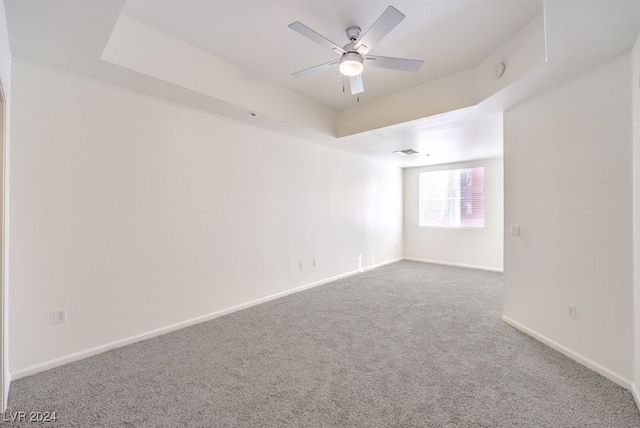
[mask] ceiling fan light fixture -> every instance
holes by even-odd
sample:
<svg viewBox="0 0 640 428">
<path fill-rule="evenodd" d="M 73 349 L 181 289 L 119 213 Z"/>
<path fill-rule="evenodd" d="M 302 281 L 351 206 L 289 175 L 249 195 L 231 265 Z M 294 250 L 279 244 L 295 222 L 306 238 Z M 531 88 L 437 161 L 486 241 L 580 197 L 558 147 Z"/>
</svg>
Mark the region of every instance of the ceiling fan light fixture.
<svg viewBox="0 0 640 428">
<path fill-rule="evenodd" d="M 343 54 L 340 60 L 339 70 L 343 75 L 351 77 L 359 75 L 363 70 L 363 60 L 362 56 L 355 52 L 348 52 Z"/>
</svg>

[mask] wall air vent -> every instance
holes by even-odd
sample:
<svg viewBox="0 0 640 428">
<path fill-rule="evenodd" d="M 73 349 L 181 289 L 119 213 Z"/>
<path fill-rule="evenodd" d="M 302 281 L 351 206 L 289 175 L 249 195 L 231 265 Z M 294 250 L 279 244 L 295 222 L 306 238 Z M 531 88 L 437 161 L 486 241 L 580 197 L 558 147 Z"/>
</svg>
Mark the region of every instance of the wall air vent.
<svg viewBox="0 0 640 428">
<path fill-rule="evenodd" d="M 395 154 L 401 156 L 405 156 L 420 153 L 415 150 L 410 148 L 409 149 L 399 150 L 392 152 Z"/>
</svg>

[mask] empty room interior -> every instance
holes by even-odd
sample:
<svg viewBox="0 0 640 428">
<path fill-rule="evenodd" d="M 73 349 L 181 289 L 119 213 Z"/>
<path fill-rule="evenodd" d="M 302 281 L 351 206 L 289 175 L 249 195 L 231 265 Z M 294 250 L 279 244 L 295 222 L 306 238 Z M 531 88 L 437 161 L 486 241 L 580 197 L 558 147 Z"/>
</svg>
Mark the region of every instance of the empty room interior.
<svg viewBox="0 0 640 428">
<path fill-rule="evenodd" d="M 636 0 L 397 0 L 393 1 L 229 0 L 4 0 L 0 8 L 0 79 L 3 115 L 0 400 L 5 425 L 33 422 L 64 426 L 640 426 L 640 205 L 640 2 Z"/>
</svg>

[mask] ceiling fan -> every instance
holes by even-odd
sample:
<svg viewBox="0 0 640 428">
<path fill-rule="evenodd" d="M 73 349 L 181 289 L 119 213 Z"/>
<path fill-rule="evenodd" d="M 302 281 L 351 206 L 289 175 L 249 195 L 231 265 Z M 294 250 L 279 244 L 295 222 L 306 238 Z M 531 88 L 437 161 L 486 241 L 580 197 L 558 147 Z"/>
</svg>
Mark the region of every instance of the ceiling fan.
<svg viewBox="0 0 640 428">
<path fill-rule="evenodd" d="M 340 72 L 349 78 L 349 83 L 352 95 L 364 92 L 362 74 L 365 64 L 376 67 L 413 72 L 419 71 L 424 61 L 418 60 L 368 55 L 369 51 L 384 37 L 404 19 L 406 16 L 390 5 L 364 35 L 360 37 L 361 29 L 355 25 L 345 30 L 350 42 L 341 47 L 305 25 L 297 21 L 292 23 L 288 27 L 311 40 L 330 49 L 341 58 L 290 74 L 298 78 L 326 69 L 338 67 Z"/>
</svg>

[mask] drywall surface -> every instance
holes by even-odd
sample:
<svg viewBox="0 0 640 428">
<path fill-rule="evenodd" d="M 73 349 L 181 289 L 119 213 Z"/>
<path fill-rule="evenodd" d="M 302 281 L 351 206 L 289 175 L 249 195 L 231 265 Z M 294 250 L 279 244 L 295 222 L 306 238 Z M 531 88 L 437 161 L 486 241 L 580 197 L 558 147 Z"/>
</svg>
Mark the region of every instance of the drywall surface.
<svg viewBox="0 0 640 428">
<path fill-rule="evenodd" d="M 0 5 L 0 82 L 2 82 L 3 90 L 5 97 L 9 98 L 10 90 L 11 57 L 8 35 L 4 5 Z"/>
<path fill-rule="evenodd" d="M 503 165 L 501 157 L 470 162 L 404 169 L 404 253 L 406 258 L 501 271 L 503 267 Z M 419 227 L 419 173 L 425 171 L 461 168 L 475 166 L 485 166 L 485 227 L 481 229 L 459 229 Z"/>
<path fill-rule="evenodd" d="M 21 59 L 14 59 L 13 79 L 12 180 L 11 230 L 10 371 L 21 376 L 83 352 L 238 306 L 373 265 L 402 258 L 402 170 L 250 125 L 225 119 Z M 53 310 L 67 308 L 67 323 L 53 325 Z"/>
<path fill-rule="evenodd" d="M 540 14 L 479 64 L 473 68 L 428 82 L 375 100 L 352 106 L 341 111 L 337 119 L 337 134 L 342 137 L 413 120 L 466 108 L 476 105 L 544 64 L 546 59 L 544 16 Z M 494 66 L 501 62 L 508 64 L 504 75 L 499 79 L 494 79 Z"/>
<path fill-rule="evenodd" d="M 2 189 L 0 193 L 2 197 L 2 209 L 5 210 L 1 218 L 3 223 L 0 227 L 1 231 L 0 239 L 2 263 L 1 281 L 2 281 L 0 301 L 1 308 L 0 313 L 1 318 L 0 326 L 1 330 L 0 337 L 1 366 L 2 373 L 0 377 L 2 390 L 0 394 L 0 412 L 4 412 L 6 408 L 10 383 L 10 375 L 8 365 L 8 286 L 7 275 L 8 267 L 6 263 L 8 256 L 7 246 L 8 240 L 8 217 L 6 213 L 7 205 L 8 187 L 6 154 L 9 152 L 11 75 L 11 57 L 4 5 L 0 5 L 0 84 L 4 98 L 4 105 L 1 111 L 5 116 L 0 122 L 0 131 L 3 135 L 0 139 L 4 146 L 0 148 L 2 167 Z"/>
<path fill-rule="evenodd" d="M 640 407 L 640 36 L 639 36 L 632 51 L 632 65 L 631 82 L 632 104 L 633 146 L 633 169 L 634 173 L 633 184 L 633 199 L 634 203 L 633 212 L 633 236 L 634 258 L 633 262 L 634 268 L 634 297 L 633 301 L 634 311 L 634 354 L 634 375 L 633 379 L 636 402 Z"/>
<path fill-rule="evenodd" d="M 629 386 L 633 373 L 633 329 L 632 284 L 633 280 L 632 215 L 633 201 L 630 75 L 631 64 L 629 54 L 612 60 L 580 75 L 551 91 L 504 113 L 505 230 L 515 225 L 521 226 L 521 237 L 505 236 L 504 295 L 504 317 L 508 320 L 623 385 Z M 577 307 L 577 319 L 571 319 L 566 312 L 568 303 Z"/>
<path fill-rule="evenodd" d="M 331 136 L 335 134 L 334 126 L 335 114 L 330 110 L 294 92 L 220 59 L 185 42 L 175 38 L 125 15 L 121 14 L 102 55 L 102 59 L 179 86 L 194 91 L 205 94 L 259 113 L 271 116 L 278 120 L 291 121 L 297 124 Z"/>
</svg>

